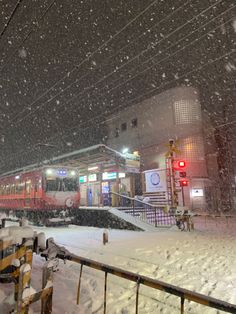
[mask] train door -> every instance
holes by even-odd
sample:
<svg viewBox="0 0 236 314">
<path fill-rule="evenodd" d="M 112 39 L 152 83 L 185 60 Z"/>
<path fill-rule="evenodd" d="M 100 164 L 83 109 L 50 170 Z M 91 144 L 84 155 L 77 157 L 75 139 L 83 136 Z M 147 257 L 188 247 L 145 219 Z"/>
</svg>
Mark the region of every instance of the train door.
<svg viewBox="0 0 236 314">
<path fill-rule="evenodd" d="M 38 203 L 38 201 L 40 197 L 40 179 L 39 177 L 35 177 L 34 188 L 33 195 L 33 199 L 34 207 L 36 207 Z"/>
<path fill-rule="evenodd" d="M 31 180 L 28 178 L 26 178 L 25 185 L 25 199 L 24 206 L 25 208 L 29 208 L 30 207 L 31 199 Z"/>
</svg>

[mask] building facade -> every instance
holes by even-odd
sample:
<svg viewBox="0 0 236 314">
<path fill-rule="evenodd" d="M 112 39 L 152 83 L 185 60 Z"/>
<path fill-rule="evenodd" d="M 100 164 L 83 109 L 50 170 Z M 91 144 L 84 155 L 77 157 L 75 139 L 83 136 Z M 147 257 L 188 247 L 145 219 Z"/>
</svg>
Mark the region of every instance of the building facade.
<svg viewBox="0 0 236 314">
<path fill-rule="evenodd" d="M 175 155 L 176 160 L 186 160 L 186 177 L 189 185 L 183 188 L 184 199 L 184 203 L 181 195 L 179 196 L 180 200 L 180 205 L 186 205 L 193 209 L 202 208 L 206 208 L 206 193 L 209 183 L 205 155 L 203 127 L 203 123 L 198 91 L 194 88 L 190 87 L 178 87 L 166 91 L 160 94 L 125 109 L 117 114 L 112 116 L 107 120 L 108 136 L 107 146 L 122 152 L 126 148 L 131 152 L 138 151 L 141 159 L 141 172 L 153 169 L 166 169 L 166 154 L 168 150 L 168 144 L 170 139 L 174 139 L 178 151 Z"/>
</svg>

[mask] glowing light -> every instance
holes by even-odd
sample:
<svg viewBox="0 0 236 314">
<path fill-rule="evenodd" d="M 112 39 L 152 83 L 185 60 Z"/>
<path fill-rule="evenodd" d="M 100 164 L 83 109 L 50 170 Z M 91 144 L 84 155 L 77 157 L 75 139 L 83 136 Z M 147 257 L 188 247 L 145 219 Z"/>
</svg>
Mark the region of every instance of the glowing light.
<svg viewBox="0 0 236 314">
<path fill-rule="evenodd" d="M 94 166 L 92 167 L 88 167 L 88 171 L 90 171 L 98 169 L 98 166 Z"/>
<path fill-rule="evenodd" d="M 123 155 L 124 154 L 128 153 L 129 149 L 128 148 L 124 148 L 122 151 Z"/>
<path fill-rule="evenodd" d="M 183 160 L 182 160 L 178 162 L 178 166 L 181 168 L 187 167 L 186 166 L 186 162 Z"/>
<path fill-rule="evenodd" d="M 47 169 L 46 172 L 47 175 L 49 175 L 53 174 L 53 169 Z"/>
</svg>

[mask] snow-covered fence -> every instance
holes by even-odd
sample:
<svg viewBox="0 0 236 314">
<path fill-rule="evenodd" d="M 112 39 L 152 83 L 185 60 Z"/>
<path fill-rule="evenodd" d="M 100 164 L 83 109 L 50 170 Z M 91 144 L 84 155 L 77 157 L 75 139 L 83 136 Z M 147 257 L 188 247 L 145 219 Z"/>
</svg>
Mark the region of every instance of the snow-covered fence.
<svg viewBox="0 0 236 314">
<path fill-rule="evenodd" d="M 0 283 L 5 283 L 14 282 L 14 304 L 12 304 L 12 311 L 17 314 L 18 313 L 24 314 L 28 313 L 30 304 L 41 299 L 42 301 L 42 309 L 41 313 L 48 314 L 52 312 L 52 294 L 53 290 L 52 285 L 52 273 L 55 264 L 51 261 L 45 264 L 43 271 L 43 286 L 41 291 L 37 292 L 30 286 L 31 276 L 31 270 L 33 254 L 33 251 L 37 253 L 44 251 L 46 248 L 45 234 L 41 233 L 37 234 L 31 227 L 27 226 L 22 227 L 14 226 L 6 227 L 6 229 L 2 223 L 0 231 Z"/>
<path fill-rule="evenodd" d="M 236 313 L 236 305 L 228 303 L 212 297 L 205 295 L 201 294 L 169 284 L 165 282 L 154 279 L 135 273 L 130 272 L 119 268 L 102 263 L 86 258 L 75 255 L 71 253 L 64 248 L 59 246 L 55 243 L 51 243 L 53 257 L 55 254 L 55 250 L 57 247 L 57 252 L 56 257 L 65 260 L 69 260 L 73 262 L 78 263 L 81 265 L 78 287 L 77 296 L 77 304 L 79 304 L 80 298 L 80 290 L 82 278 L 82 273 L 85 266 L 104 272 L 104 306 L 103 313 L 106 314 L 107 296 L 107 291 L 108 275 L 116 276 L 136 283 L 136 292 L 135 313 L 138 314 L 139 304 L 139 291 L 140 285 L 142 285 L 162 291 L 176 296 L 180 298 L 180 313 L 184 314 L 184 306 L 185 300 L 191 301 L 196 303 L 229 313 Z M 50 259 L 50 249 L 48 252 L 48 256 Z"/>
<path fill-rule="evenodd" d="M 52 305 L 53 283 L 53 276 L 52 278 L 54 264 L 50 261 L 44 264 L 43 271 L 43 275 L 42 290 L 36 292 L 30 285 L 31 272 L 31 268 L 29 264 L 25 264 L 21 266 L 20 272 L 19 285 L 18 299 L 16 305 L 16 313 L 27 314 L 29 310 L 29 305 L 41 299 L 41 314 L 50 314 L 52 311 Z"/>
</svg>

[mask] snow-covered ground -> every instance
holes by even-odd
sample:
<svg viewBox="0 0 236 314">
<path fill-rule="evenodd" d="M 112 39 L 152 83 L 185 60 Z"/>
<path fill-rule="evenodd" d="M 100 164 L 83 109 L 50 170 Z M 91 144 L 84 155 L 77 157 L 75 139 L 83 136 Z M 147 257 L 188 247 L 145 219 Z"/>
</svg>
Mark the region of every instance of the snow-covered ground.
<svg viewBox="0 0 236 314">
<path fill-rule="evenodd" d="M 103 229 L 72 226 L 65 228 L 34 228 L 38 231 L 44 231 L 47 237 L 53 237 L 58 244 L 64 246 L 73 253 L 121 268 L 163 281 L 236 304 L 236 225 L 231 221 L 227 222 L 212 222 L 196 224 L 196 230 L 192 232 L 181 232 L 175 227 L 168 229 L 162 229 L 155 232 L 139 232 L 115 230 L 109 230 L 109 242 L 104 246 L 102 242 Z M 76 302 L 77 287 L 80 270 L 80 265 L 70 262 L 64 264 L 61 260 L 58 273 L 57 271 L 54 275 L 53 313 L 57 314 L 94 313 L 103 313 L 103 299 L 104 273 L 84 266 L 82 277 L 81 298 L 81 304 L 77 307 Z M 126 314 L 135 312 L 135 303 L 136 287 L 134 283 L 108 274 L 107 314 L 121 313 Z M 170 295 L 141 285 L 139 301 L 139 313 L 162 313 L 171 314 L 180 313 L 180 299 Z M 42 257 L 34 255 L 32 286 L 36 289 L 40 289 L 41 279 L 41 271 L 44 261 Z M 217 314 L 221 312 L 186 300 L 185 313 L 198 313 Z M 1 285 L 0 296 L 1 301 L 9 292 L 9 286 Z M 30 313 L 40 313 L 40 307 L 37 303 L 30 306 Z"/>
</svg>

